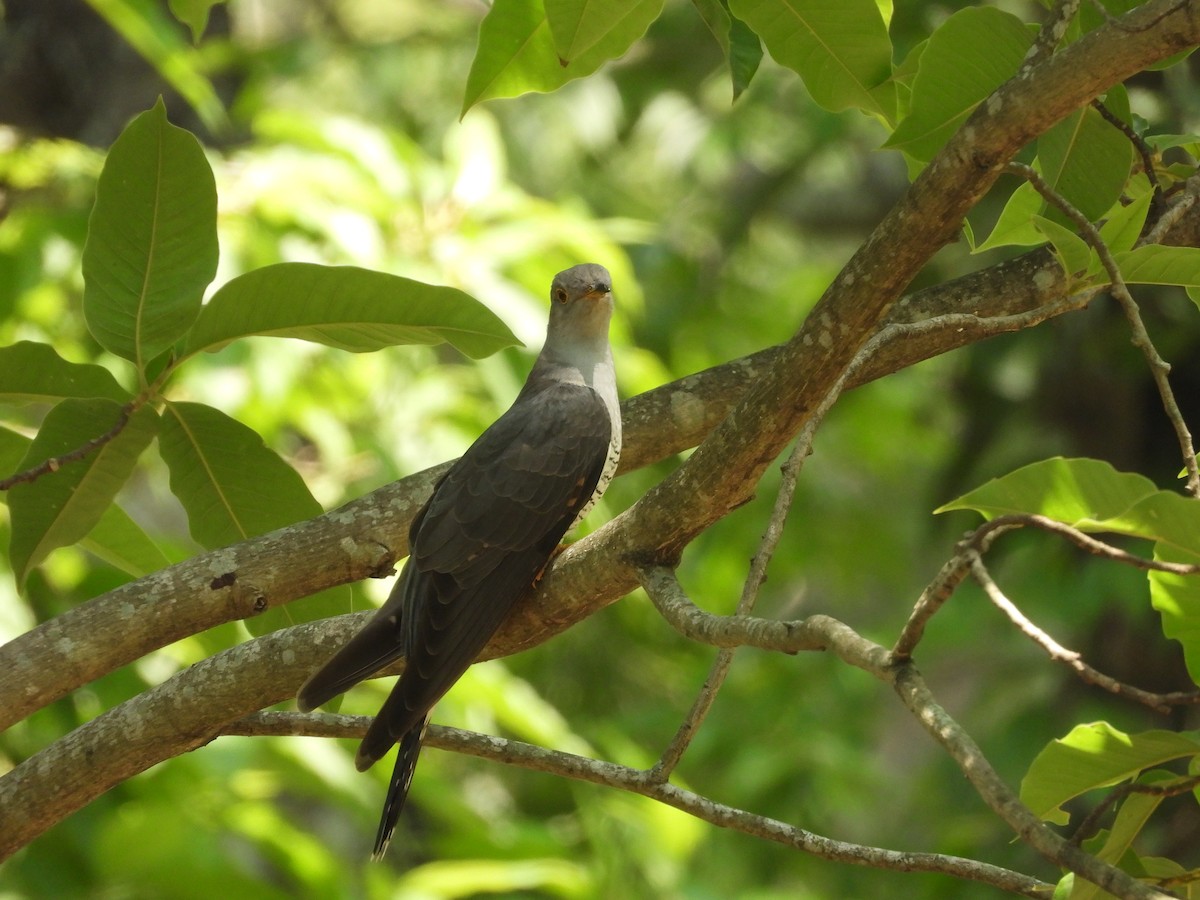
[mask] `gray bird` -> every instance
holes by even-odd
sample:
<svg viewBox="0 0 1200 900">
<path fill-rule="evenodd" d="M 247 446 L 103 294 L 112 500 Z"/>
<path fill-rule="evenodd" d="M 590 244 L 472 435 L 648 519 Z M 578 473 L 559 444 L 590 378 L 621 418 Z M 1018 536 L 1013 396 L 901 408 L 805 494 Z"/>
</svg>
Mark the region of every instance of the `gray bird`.
<svg viewBox="0 0 1200 900">
<path fill-rule="evenodd" d="M 580 264 L 557 274 L 550 289 L 551 308 L 545 344 L 514 404 L 475 441 L 439 482 L 409 528 L 409 560 L 384 605 L 356 635 L 299 689 L 298 706 L 309 712 L 400 657 L 405 657 L 405 670 L 372 723 L 357 752 L 356 766 L 362 772 L 400 743 L 374 847 L 374 858 L 383 856 L 407 795 L 431 709 L 472 663 L 521 597 L 532 588 L 569 529 L 584 517 L 606 489 L 617 468 L 621 444 L 621 420 L 608 332 L 613 306 L 610 274 L 599 264 Z"/>
</svg>

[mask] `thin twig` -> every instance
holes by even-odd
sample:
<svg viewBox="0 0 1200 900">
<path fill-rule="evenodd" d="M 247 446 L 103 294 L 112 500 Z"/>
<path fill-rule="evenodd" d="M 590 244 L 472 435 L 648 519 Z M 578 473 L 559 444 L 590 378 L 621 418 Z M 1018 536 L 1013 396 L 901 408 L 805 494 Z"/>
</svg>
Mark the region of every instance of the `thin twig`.
<svg viewBox="0 0 1200 900">
<path fill-rule="evenodd" d="M 134 412 L 146 402 L 139 397 L 122 406 L 116 421 L 108 431 L 88 441 L 79 447 L 59 456 L 51 457 L 28 469 L 0 480 L 0 491 L 6 491 L 22 483 L 30 483 L 45 475 L 57 472 L 64 466 L 80 461 L 96 450 L 115 439 L 125 428 Z"/>
<path fill-rule="evenodd" d="M 1025 616 L 1003 592 L 991 577 L 979 555 L 971 551 L 971 574 L 992 603 L 1006 615 L 1020 631 L 1046 651 L 1050 658 L 1069 667 L 1085 682 L 1102 688 L 1116 695 L 1137 701 L 1163 714 L 1168 714 L 1174 705 L 1200 703 L 1200 691 L 1161 694 L 1149 692 L 1121 682 L 1100 672 L 1085 662 L 1079 653 L 1065 648 Z"/>
<path fill-rule="evenodd" d="M 1110 279 L 1109 290 L 1124 312 L 1132 332 L 1132 343 L 1144 353 L 1168 417 L 1176 433 L 1187 472 L 1187 492 L 1194 497 L 1200 497 L 1200 472 L 1191 434 L 1183 418 L 1168 379 L 1170 366 L 1159 354 L 1148 333 L 1136 302 L 1130 293 L 1117 264 L 1094 225 L 1077 209 L 1064 198 L 1030 166 L 1010 161 L 1007 168 L 1028 180 L 1041 195 L 1075 223 L 1084 239 L 1097 254 Z"/>
<path fill-rule="evenodd" d="M 704 821 L 788 846 L 827 860 L 894 871 L 939 873 L 987 885 L 1018 895 L 1046 900 L 1054 886 L 1020 873 L 968 859 L 934 853 L 896 851 L 827 838 L 789 824 L 722 804 L 696 793 L 656 780 L 650 772 L 522 742 L 431 724 L 423 741 L 427 746 L 593 784 L 625 790 L 662 802 Z M 368 717 L 316 713 L 264 712 L 249 715 L 230 724 L 221 731 L 226 735 L 306 735 L 324 737 L 361 738 L 372 719 Z"/>
</svg>

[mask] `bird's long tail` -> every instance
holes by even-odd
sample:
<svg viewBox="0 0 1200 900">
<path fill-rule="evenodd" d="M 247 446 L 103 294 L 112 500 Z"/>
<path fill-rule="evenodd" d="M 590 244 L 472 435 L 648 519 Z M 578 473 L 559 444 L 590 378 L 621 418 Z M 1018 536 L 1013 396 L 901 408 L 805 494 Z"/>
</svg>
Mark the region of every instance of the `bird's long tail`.
<svg viewBox="0 0 1200 900">
<path fill-rule="evenodd" d="M 419 725 L 408 731 L 400 740 L 398 752 L 383 809 L 372 856 L 373 860 L 381 860 L 387 849 L 410 788 L 425 732 L 430 716 L 426 715 Z"/>
</svg>

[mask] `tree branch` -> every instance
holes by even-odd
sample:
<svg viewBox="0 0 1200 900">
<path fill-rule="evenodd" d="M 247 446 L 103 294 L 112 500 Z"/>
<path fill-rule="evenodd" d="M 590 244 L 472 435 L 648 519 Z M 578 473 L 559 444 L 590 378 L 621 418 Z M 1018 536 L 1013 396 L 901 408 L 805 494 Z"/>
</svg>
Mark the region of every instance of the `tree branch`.
<svg viewBox="0 0 1200 900">
<path fill-rule="evenodd" d="M 779 843 L 822 859 L 892 871 L 937 873 L 987 885 L 1018 895 L 1046 900 L 1054 886 L 1017 872 L 973 860 L 936 853 L 894 851 L 827 838 L 789 824 L 732 807 L 657 779 L 651 772 L 516 741 L 432 724 L 427 731 L 424 743 L 430 747 L 634 793 L 662 802 L 711 824 Z M 252 714 L 229 724 L 223 735 L 303 735 L 323 737 L 361 738 L 371 721 L 370 717 L 311 713 L 268 712 Z"/>
</svg>

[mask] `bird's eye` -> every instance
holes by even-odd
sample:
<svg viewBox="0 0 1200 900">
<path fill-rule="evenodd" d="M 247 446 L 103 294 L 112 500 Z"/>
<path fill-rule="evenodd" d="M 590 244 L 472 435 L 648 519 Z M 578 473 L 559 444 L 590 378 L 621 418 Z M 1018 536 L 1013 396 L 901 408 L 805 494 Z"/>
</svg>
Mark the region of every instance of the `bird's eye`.
<svg viewBox="0 0 1200 900">
<path fill-rule="evenodd" d="M 568 297 L 567 291 L 561 287 L 556 287 L 553 292 L 553 296 L 554 300 L 560 303 L 564 303 L 567 301 Z"/>
</svg>

